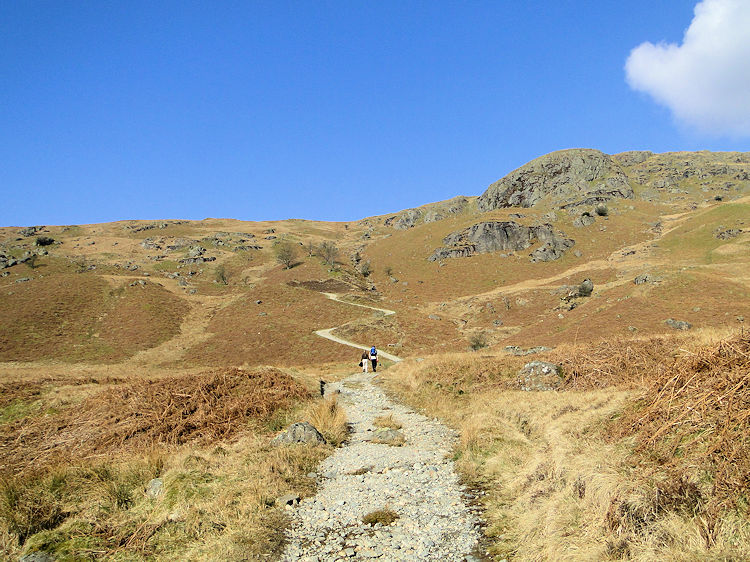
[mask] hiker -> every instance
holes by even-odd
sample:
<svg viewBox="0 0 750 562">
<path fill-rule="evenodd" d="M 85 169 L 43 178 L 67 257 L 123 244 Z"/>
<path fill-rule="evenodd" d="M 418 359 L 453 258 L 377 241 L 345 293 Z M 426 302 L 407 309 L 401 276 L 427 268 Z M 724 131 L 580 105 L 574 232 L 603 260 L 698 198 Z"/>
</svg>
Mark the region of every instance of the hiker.
<svg viewBox="0 0 750 562">
<path fill-rule="evenodd" d="M 372 346 L 369 353 L 369 358 L 371 362 L 373 372 L 376 372 L 377 362 L 377 351 L 375 346 Z"/>
<path fill-rule="evenodd" d="M 369 353 L 367 349 L 365 349 L 362 354 L 361 357 L 360 366 L 362 367 L 363 373 L 368 373 Z"/>
</svg>

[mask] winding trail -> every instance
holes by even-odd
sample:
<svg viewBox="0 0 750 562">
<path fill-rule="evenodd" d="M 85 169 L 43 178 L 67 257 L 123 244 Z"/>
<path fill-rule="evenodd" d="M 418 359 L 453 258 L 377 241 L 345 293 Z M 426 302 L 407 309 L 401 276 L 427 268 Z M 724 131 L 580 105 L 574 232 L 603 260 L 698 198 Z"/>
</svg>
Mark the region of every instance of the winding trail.
<svg viewBox="0 0 750 562">
<path fill-rule="evenodd" d="M 438 560 L 449 562 L 470 562 L 480 560 L 474 553 L 479 550 L 480 520 L 467 504 L 474 497 L 462 487 L 450 456 L 457 436 L 455 432 L 440 423 L 391 400 L 374 381 L 378 377 L 373 373 L 357 373 L 326 387 L 326 395 L 335 395 L 346 413 L 351 431 L 348 441 L 321 463 L 317 472 L 318 492 L 314 497 L 303 499 L 291 513 L 291 525 L 286 529 L 287 545 L 280 559 L 285 562 L 300 561 L 313 562 L 374 559 L 387 561 Z M 364 516 L 383 509 L 398 516 L 391 524 L 363 523 Z M 369 347 L 331 336 L 331 328 L 314 332 L 327 339 L 360 349 Z M 328 298 L 392 315 L 395 311 L 342 301 L 334 293 L 325 293 Z M 394 361 L 402 360 L 391 354 L 379 352 L 381 356 Z M 384 418 L 388 420 L 389 429 L 382 427 Z"/>
<path fill-rule="evenodd" d="M 368 349 L 371 345 L 360 344 L 335 336 L 330 333 L 338 327 L 334 327 L 313 332 L 323 338 L 345 345 L 356 348 L 360 350 L 364 349 Z M 335 293 L 322 293 L 329 299 L 351 305 L 369 309 L 381 312 L 386 316 L 394 315 L 396 312 L 392 310 L 380 308 L 362 304 L 349 302 L 341 299 Z M 402 359 L 392 354 L 382 351 L 378 348 L 378 356 L 384 358 L 388 359 L 394 362 L 400 362 Z"/>
</svg>

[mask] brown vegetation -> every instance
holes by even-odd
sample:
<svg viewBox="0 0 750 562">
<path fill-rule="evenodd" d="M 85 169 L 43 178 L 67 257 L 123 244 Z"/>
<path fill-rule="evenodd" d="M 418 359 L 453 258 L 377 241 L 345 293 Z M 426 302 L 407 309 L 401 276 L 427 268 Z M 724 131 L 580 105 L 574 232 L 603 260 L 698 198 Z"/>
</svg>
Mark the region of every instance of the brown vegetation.
<svg viewBox="0 0 750 562">
<path fill-rule="evenodd" d="M 197 375 L 177 376 L 154 381 L 142 381 L 114 386 L 89 397 L 76 407 L 0 426 L 0 452 L 3 459 L 2 472 L 16 473 L 28 470 L 39 470 L 63 461 L 70 462 L 150 448 L 157 445 L 166 446 L 188 443 L 204 444 L 229 437 L 247 427 L 248 420 L 266 418 L 279 408 L 286 408 L 310 396 L 309 391 L 289 376 L 276 369 L 267 368 L 250 371 L 224 369 Z"/>
</svg>

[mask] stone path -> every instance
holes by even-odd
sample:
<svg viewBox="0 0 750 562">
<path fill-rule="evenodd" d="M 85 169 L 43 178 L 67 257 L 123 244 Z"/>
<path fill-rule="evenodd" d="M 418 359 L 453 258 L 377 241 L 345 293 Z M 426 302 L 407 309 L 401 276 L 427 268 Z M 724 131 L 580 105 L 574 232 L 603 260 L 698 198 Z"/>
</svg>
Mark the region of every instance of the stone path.
<svg viewBox="0 0 750 562">
<path fill-rule="evenodd" d="M 287 546 L 281 558 L 285 561 L 324 561 L 374 559 L 393 561 L 430 560 L 453 561 L 479 560 L 472 553 L 478 548 L 479 520 L 465 503 L 471 496 L 459 484 L 450 455 L 455 433 L 436 420 L 432 420 L 390 400 L 373 381 L 375 374 L 357 373 L 339 383 L 329 385 L 328 392 L 338 392 L 339 402 L 345 409 L 352 429 L 349 441 L 320 464 L 318 476 L 319 486 L 317 495 L 303 500 L 290 513 L 292 521 L 287 531 Z M 406 442 L 401 447 L 369 442 L 378 427 L 373 425 L 375 418 L 390 415 L 403 426 L 401 430 Z M 366 514 L 383 509 L 393 510 L 399 517 L 388 526 L 377 523 L 371 526 L 361 521 Z"/>
</svg>

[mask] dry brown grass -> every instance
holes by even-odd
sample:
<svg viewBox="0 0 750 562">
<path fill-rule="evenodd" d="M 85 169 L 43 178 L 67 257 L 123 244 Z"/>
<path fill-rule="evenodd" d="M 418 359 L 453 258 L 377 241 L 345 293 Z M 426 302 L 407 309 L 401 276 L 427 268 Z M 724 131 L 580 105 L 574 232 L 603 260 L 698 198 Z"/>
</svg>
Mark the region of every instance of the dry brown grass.
<svg viewBox="0 0 750 562">
<path fill-rule="evenodd" d="M 86 398 L 80 405 L 30 419 L 0 426 L 0 450 L 4 460 L 1 472 L 12 473 L 39 469 L 64 461 L 103 457 L 110 454 L 159 446 L 181 445 L 188 442 L 205 443 L 230 437 L 244 428 L 249 420 L 266 418 L 279 408 L 286 408 L 298 401 L 309 398 L 310 392 L 288 375 L 276 369 L 267 368 L 250 371 L 224 369 L 197 375 L 186 375 L 114 386 Z"/>
<path fill-rule="evenodd" d="M 251 370 L 229 369 L 127 383 L 114 379 L 106 389 L 92 392 L 89 378 L 78 381 L 86 389 L 77 405 L 39 411 L 24 418 L 1 424 L 3 471 L 0 488 L 0 556 L 9 558 L 40 549 L 59 557 L 124 558 L 134 560 L 178 558 L 188 560 L 225 559 L 260 559 L 280 549 L 286 519 L 283 510 L 273 507 L 275 498 L 293 491 L 304 496 L 313 492 L 314 482 L 306 476 L 331 449 L 327 447 L 272 447 L 269 443 L 274 432 L 302 416 L 293 410 L 310 398 L 308 377 L 301 383 L 275 368 L 262 368 Z M 50 404 L 51 389 L 61 382 L 74 383 L 74 378 L 49 378 L 5 384 L 9 392 L 0 407 L 32 401 Z M 330 423 L 324 430 L 330 440 L 336 425 L 346 425 L 336 401 L 321 401 L 314 410 Z M 164 480 L 164 493 L 152 500 L 143 493 L 147 482 L 156 476 Z"/>
<path fill-rule="evenodd" d="M 114 288 L 100 277 L 87 274 L 61 274 L 36 279 L 17 285 L 0 299 L 0 313 L 5 319 L 0 327 L 0 361 L 28 361 L 42 359 L 51 359 L 73 361 L 112 361 L 124 359 L 139 351 L 159 344 L 177 333 L 188 306 L 178 297 L 151 282 L 143 286 L 130 287 L 128 282 Z"/>
</svg>

